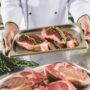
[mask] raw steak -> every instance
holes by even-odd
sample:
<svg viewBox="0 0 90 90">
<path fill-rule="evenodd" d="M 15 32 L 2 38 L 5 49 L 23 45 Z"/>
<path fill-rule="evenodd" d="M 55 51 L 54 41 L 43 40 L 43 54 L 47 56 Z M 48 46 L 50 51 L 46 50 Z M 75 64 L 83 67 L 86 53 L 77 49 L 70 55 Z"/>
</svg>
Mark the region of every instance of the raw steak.
<svg viewBox="0 0 90 90">
<path fill-rule="evenodd" d="M 90 77 L 87 72 L 83 70 L 72 64 L 65 62 L 61 62 L 57 63 L 51 64 L 45 67 L 45 72 L 49 79 L 56 80 L 67 80 L 76 85 L 80 86 L 84 86 L 90 84 Z"/>
<path fill-rule="evenodd" d="M 41 32 L 42 36 L 46 39 L 52 41 L 56 47 L 61 48 L 66 48 L 64 47 L 69 48 L 74 48 L 79 45 L 77 38 L 73 37 L 70 33 L 65 31 L 66 30 L 63 30 L 58 27 L 51 27 L 47 28 L 44 28 Z"/>
<path fill-rule="evenodd" d="M 67 81 L 57 81 L 53 82 L 47 85 L 46 87 L 42 86 L 39 87 L 34 89 L 35 90 L 77 90 L 75 86 L 71 83 Z"/>
<path fill-rule="evenodd" d="M 48 85 L 48 90 L 77 90 L 75 86 L 71 83 L 67 81 L 55 81 L 57 82 L 53 82 Z"/>
<path fill-rule="evenodd" d="M 40 73 L 35 71 L 30 70 L 26 71 L 27 70 L 17 73 L 13 74 L 11 77 L 4 81 L 2 85 L 0 85 L 0 90 L 33 90 L 33 88 L 35 88 L 39 86 L 39 85 L 43 85 L 47 84 L 47 77 Z"/>
<path fill-rule="evenodd" d="M 60 47 L 64 47 L 65 43 L 65 42 L 61 40 L 61 37 L 59 33 L 54 30 L 52 30 L 54 29 L 50 27 L 48 28 L 44 28 L 41 32 L 42 36 L 46 39 L 54 43 L 55 46 Z"/>
<path fill-rule="evenodd" d="M 22 34 L 18 37 L 17 37 L 15 41 L 16 41 L 17 45 L 27 50 L 31 50 L 42 51 L 47 51 L 51 48 L 51 44 L 46 40 L 34 34 Z"/>
</svg>

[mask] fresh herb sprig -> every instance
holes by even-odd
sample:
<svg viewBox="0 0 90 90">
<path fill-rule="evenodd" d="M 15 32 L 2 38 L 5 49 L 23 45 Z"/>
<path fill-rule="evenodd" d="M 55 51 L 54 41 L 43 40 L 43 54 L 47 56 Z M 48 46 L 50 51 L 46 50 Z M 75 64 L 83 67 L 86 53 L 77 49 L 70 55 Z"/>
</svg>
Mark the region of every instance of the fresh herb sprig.
<svg viewBox="0 0 90 90">
<path fill-rule="evenodd" d="M 66 35 L 64 33 L 59 27 L 55 26 L 51 28 L 54 28 L 61 36 L 63 41 L 66 43 L 67 39 Z"/>
<path fill-rule="evenodd" d="M 25 35 L 28 39 L 28 40 L 32 41 L 36 43 L 42 43 L 42 40 L 38 40 L 35 38 L 29 36 L 25 34 Z"/>
<path fill-rule="evenodd" d="M 25 34 L 25 35 L 28 39 L 28 40 L 32 41 L 36 43 L 36 40 L 33 38 Z"/>
<path fill-rule="evenodd" d="M 9 73 L 14 72 L 15 72 L 23 69 L 29 67 L 34 67 L 38 66 L 38 64 L 34 62 L 30 61 L 23 60 L 19 60 L 15 58 L 11 58 L 4 56 L 1 52 L 0 54 L 0 75 L 1 75 L 11 72 Z"/>
</svg>

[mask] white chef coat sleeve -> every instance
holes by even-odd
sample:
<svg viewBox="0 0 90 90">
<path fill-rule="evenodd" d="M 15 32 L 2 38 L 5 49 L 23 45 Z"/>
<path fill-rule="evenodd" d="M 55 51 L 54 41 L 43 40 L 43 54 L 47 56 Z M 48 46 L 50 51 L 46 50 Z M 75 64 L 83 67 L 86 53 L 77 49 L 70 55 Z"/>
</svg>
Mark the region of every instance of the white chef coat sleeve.
<svg viewBox="0 0 90 90">
<path fill-rule="evenodd" d="M 13 22 L 17 24 L 19 26 L 20 26 L 22 17 L 22 10 L 20 4 L 20 0 L 2 0 L 1 3 L 1 13 L 4 25 L 7 23 L 5 22 Z"/>
<path fill-rule="evenodd" d="M 84 15 L 86 15 L 90 16 L 90 7 L 89 9 L 90 1 L 88 0 L 69 0 L 69 10 L 73 17 L 75 22 L 77 22 L 80 17 Z"/>
</svg>

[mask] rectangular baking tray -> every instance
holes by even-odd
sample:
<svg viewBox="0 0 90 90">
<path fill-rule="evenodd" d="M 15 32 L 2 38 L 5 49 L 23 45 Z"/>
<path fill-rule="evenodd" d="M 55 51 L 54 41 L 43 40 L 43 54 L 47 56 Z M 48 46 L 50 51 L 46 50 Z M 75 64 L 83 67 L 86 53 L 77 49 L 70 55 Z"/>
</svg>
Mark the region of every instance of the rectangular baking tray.
<svg viewBox="0 0 90 90">
<path fill-rule="evenodd" d="M 33 70 L 43 73 L 44 71 L 44 67 L 45 67 L 50 64 L 46 64 L 46 65 L 41 66 L 31 69 L 29 67 L 24 70 Z M 14 74 L 15 73 L 12 74 L 8 75 L 10 74 L 2 76 L 1 80 L 0 81 L 0 85 L 6 80 Z M 80 87 L 76 89 L 78 90 L 90 90 L 90 85 L 84 87 Z M 80 66 L 76 64 L 75 63 L 76 66 L 83 70 L 85 70 L 90 76 L 90 71 L 85 68 Z"/>
<path fill-rule="evenodd" d="M 81 53 L 87 52 L 88 46 L 87 42 L 83 39 L 82 31 L 79 25 L 75 23 L 76 24 L 72 24 L 60 25 L 55 25 L 59 27 L 60 27 L 60 28 L 65 30 L 66 31 L 70 32 L 73 36 L 77 38 L 79 42 L 79 45 L 77 47 L 73 48 L 63 48 L 57 49 L 53 46 L 55 45 L 52 45 L 52 50 L 46 51 L 29 51 L 18 47 L 15 43 L 15 38 L 14 39 L 12 46 L 12 48 L 8 56 L 14 57 L 19 56 L 29 55 L 40 54 L 48 53 L 59 52 L 64 52 L 69 51 L 75 53 L 79 52 L 80 53 Z M 25 34 L 26 33 L 32 33 L 38 35 L 42 35 L 40 33 L 42 29 L 43 28 L 45 28 L 47 27 L 42 27 L 42 28 L 33 29 L 26 30 L 22 30 L 21 33 Z M 15 37 L 19 34 L 18 32 Z M 82 51 L 83 49 L 83 52 Z"/>
</svg>

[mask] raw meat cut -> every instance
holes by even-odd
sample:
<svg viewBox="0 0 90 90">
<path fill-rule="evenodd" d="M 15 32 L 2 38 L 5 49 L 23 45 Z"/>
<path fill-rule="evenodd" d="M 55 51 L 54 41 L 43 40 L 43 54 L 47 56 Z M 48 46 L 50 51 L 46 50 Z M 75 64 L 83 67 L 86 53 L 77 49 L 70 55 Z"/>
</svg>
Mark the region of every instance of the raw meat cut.
<svg viewBox="0 0 90 90">
<path fill-rule="evenodd" d="M 26 71 L 22 71 L 18 73 L 13 74 L 13 75 L 2 83 L 2 85 L 0 85 L 0 90 L 33 90 L 33 88 L 35 88 L 39 86 L 39 85 L 43 85 L 47 84 L 47 77 L 40 73 L 32 70 L 24 70 Z"/>
<path fill-rule="evenodd" d="M 44 28 L 41 32 L 42 36 L 46 39 L 53 42 L 55 45 L 55 46 L 59 47 L 63 47 L 65 44 L 65 42 L 61 40 L 61 36 L 58 34 L 60 33 L 58 33 L 54 30 L 52 30 L 54 29 L 50 27 L 48 28 Z"/>
<path fill-rule="evenodd" d="M 64 47 L 69 48 L 74 48 L 79 45 L 79 43 L 77 39 L 78 38 L 73 37 L 70 33 L 65 31 L 66 30 L 61 29 L 58 27 L 51 27 L 47 28 L 44 28 L 41 32 L 42 36 L 46 39 L 53 42 L 56 47 L 61 48 L 66 48 Z"/>
<path fill-rule="evenodd" d="M 77 90 L 75 86 L 71 83 L 67 81 L 55 81 L 57 82 L 53 82 L 48 85 L 48 90 Z"/>
<path fill-rule="evenodd" d="M 67 80 L 71 82 L 76 85 L 80 86 L 84 86 L 90 84 L 90 77 L 87 72 L 83 70 L 72 64 L 65 62 L 57 62 L 59 63 L 54 63 L 49 65 L 45 67 L 45 72 L 48 78 L 54 80 Z"/>
<path fill-rule="evenodd" d="M 63 31 L 67 38 L 67 43 L 66 44 L 68 48 L 73 48 L 79 45 L 79 43 L 76 37 L 72 36 L 73 35 L 68 32 L 64 31 Z"/>
<path fill-rule="evenodd" d="M 34 34 L 21 34 L 21 35 L 17 37 L 15 41 L 16 41 L 17 45 L 27 50 L 31 50 L 42 51 L 47 51 L 51 48 L 51 44 L 46 40 Z"/>
<path fill-rule="evenodd" d="M 62 81 L 57 81 L 50 83 L 45 87 L 46 86 L 41 86 L 37 88 L 33 89 L 36 90 L 77 90 L 77 88 L 71 83 L 67 81 L 64 81 L 60 80 Z"/>
</svg>

